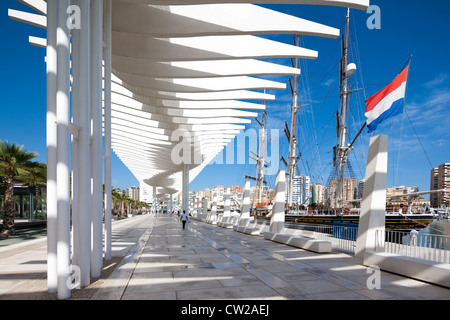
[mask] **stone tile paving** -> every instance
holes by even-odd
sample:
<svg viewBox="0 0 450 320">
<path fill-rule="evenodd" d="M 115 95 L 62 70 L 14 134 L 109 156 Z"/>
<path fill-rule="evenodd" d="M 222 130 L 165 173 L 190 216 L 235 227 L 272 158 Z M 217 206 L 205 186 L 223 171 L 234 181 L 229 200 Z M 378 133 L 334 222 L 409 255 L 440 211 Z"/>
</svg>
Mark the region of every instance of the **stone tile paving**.
<svg viewBox="0 0 450 320">
<path fill-rule="evenodd" d="M 251 236 L 197 221 L 189 222 L 185 231 L 176 218 L 165 215 L 158 217 L 147 215 L 138 217 L 113 225 L 113 261 L 106 263 L 100 279 L 95 279 L 90 287 L 73 291 L 72 299 L 111 300 L 242 300 L 385 300 L 450 300 L 450 290 L 434 285 L 385 272 L 381 273 L 381 289 L 370 290 L 367 286 L 368 277 L 367 268 L 351 255 L 335 251 L 329 254 L 317 254 L 266 240 L 259 236 Z M 46 293 L 46 238 L 0 248 L 0 299 L 39 300 L 55 300 L 57 295 Z"/>
<path fill-rule="evenodd" d="M 381 272 L 381 289 L 368 290 L 366 282 L 371 273 L 352 256 L 344 253 L 318 254 L 265 240 L 261 237 L 248 235 L 196 221 L 189 223 L 187 230 L 182 230 L 180 224 L 173 218 L 165 216 L 159 218 L 121 299 L 176 299 L 180 300 L 213 299 L 291 300 L 306 299 L 372 300 L 415 299 L 450 299 L 450 290 L 385 272 Z"/>
</svg>

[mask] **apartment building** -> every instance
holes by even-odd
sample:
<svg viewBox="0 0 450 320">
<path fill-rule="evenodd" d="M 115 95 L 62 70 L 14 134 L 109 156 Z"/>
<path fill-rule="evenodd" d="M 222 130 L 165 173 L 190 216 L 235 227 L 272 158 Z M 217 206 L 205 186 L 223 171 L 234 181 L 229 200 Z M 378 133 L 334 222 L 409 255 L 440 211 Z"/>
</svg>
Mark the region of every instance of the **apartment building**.
<svg viewBox="0 0 450 320">
<path fill-rule="evenodd" d="M 396 187 L 391 187 L 386 189 L 386 193 L 387 201 L 388 203 L 397 204 L 408 204 L 408 197 L 405 195 L 407 194 L 419 191 L 417 186 L 408 187 L 404 186 L 394 186 Z M 406 196 L 401 196 L 404 195 Z"/>
<path fill-rule="evenodd" d="M 132 199 L 140 201 L 140 187 L 133 186 L 135 187 L 130 187 L 125 190 L 125 195 Z"/>
<path fill-rule="evenodd" d="M 357 199 L 357 180 L 352 178 L 346 178 L 344 179 L 343 180 L 343 202 L 345 203 Z M 336 179 L 330 181 L 330 193 L 329 195 L 330 199 L 330 203 L 332 207 L 335 205 L 336 192 L 338 185 L 338 180 Z"/>
<path fill-rule="evenodd" d="M 309 176 L 301 175 L 299 176 L 295 176 L 293 180 L 292 201 L 293 203 L 303 205 L 309 205 L 310 197 L 310 180 Z"/>
<path fill-rule="evenodd" d="M 311 196 L 310 201 L 311 204 L 322 205 L 326 205 L 328 197 L 328 189 L 327 187 L 320 184 L 312 184 L 310 187 Z"/>
<path fill-rule="evenodd" d="M 450 163 L 444 163 L 435 168 L 431 170 L 430 179 L 430 190 L 438 190 L 445 189 L 449 191 L 430 194 L 430 201 L 432 207 L 436 207 L 450 202 Z"/>
</svg>

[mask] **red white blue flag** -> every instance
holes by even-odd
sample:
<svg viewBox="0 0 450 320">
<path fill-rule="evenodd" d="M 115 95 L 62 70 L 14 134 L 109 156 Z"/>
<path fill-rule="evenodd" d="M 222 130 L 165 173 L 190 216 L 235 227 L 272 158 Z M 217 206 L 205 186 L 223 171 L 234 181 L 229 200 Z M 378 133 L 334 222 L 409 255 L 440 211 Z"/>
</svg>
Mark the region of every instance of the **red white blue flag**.
<svg viewBox="0 0 450 320">
<path fill-rule="evenodd" d="M 406 85 L 409 66 L 407 66 L 390 84 L 380 91 L 366 100 L 366 110 L 365 115 L 367 119 L 366 123 L 370 133 L 376 130 L 377 126 L 383 121 L 387 119 L 403 112 L 403 108 L 406 91 Z"/>
</svg>

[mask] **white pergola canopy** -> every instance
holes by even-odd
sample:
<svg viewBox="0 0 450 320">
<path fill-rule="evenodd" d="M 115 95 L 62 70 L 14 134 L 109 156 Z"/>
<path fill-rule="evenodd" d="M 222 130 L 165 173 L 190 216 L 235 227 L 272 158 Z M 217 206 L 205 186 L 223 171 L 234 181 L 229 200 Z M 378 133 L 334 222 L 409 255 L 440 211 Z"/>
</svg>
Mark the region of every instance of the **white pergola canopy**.
<svg viewBox="0 0 450 320">
<path fill-rule="evenodd" d="M 220 1 L 196 0 L 192 1 L 114 0 L 112 4 L 112 149 L 141 183 L 160 188 L 158 194 L 172 194 L 181 190 L 181 165 L 170 160 L 172 149 L 181 141 L 173 141 L 173 132 L 181 129 L 191 136 L 191 153 L 197 155 L 196 161 L 190 163 L 190 180 L 194 179 L 197 175 L 250 120 L 258 114 L 254 112 L 265 108 L 253 100 L 275 100 L 274 96 L 252 90 L 259 89 L 286 89 L 286 84 L 266 80 L 256 77 L 267 75 L 297 75 L 301 72 L 297 69 L 262 61 L 256 59 L 285 57 L 294 58 L 315 59 L 319 55 L 316 51 L 254 36 L 261 34 L 299 34 L 335 38 L 339 36 L 339 30 L 334 28 L 250 4 L 245 1 Z M 46 28 L 46 5 L 44 0 L 21 0 L 37 11 L 37 15 L 11 10 L 9 14 L 12 18 Z M 284 0 L 276 3 L 333 5 L 365 9 L 368 5 L 369 0 Z M 32 43 L 44 45 L 46 40 L 31 38 Z M 253 3 L 274 3 L 268 0 Z"/>
<path fill-rule="evenodd" d="M 194 1 L 192 6 L 180 1 L 113 1 L 112 46 L 112 66 L 114 74 L 112 115 L 113 119 L 112 138 L 114 151 L 140 181 L 152 186 L 160 187 L 158 194 L 174 193 L 182 189 L 182 165 L 173 163 L 172 149 L 180 141 L 170 141 L 174 130 L 184 129 L 192 135 L 192 154 L 202 155 L 190 167 L 189 180 L 194 179 L 237 133 L 235 129 L 240 129 L 257 115 L 254 111 L 264 109 L 262 104 L 251 103 L 243 104 L 242 100 L 275 100 L 274 96 L 252 91 L 256 89 L 285 89 L 287 85 L 261 79 L 255 76 L 280 74 L 294 75 L 299 74 L 299 70 L 255 59 L 286 57 L 314 59 L 318 56 L 315 51 L 253 36 L 259 34 L 301 34 L 335 38 L 339 35 L 339 31 L 333 28 L 270 10 L 249 3 L 219 3 L 215 1 Z M 367 1 L 310 1 L 305 3 L 314 3 L 363 7 Z M 127 140 L 132 135 L 138 135 L 141 143 L 138 147 L 133 141 Z M 138 114 L 147 121 L 140 123 L 129 116 Z M 164 132 L 155 133 L 155 129 L 163 128 Z M 222 125 L 220 131 L 215 125 Z M 143 112 L 150 113 L 146 117 Z"/>
</svg>

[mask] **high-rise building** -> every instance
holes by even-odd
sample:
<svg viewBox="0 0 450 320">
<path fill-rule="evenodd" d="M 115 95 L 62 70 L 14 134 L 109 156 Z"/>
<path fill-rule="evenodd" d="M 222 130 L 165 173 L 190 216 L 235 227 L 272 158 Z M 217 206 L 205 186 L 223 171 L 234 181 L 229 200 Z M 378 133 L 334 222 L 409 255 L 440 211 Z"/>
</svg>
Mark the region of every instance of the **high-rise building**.
<svg viewBox="0 0 450 320">
<path fill-rule="evenodd" d="M 438 190 L 438 168 L 433 168 L 432 170 L 431 168 L 430 179 L 430 190 Z M 436 193 L 431 193 L 430 196 L 430 205 L 433 207 L 437 207 L 438 205 L 438 194 Z"/>
<path fill-rule="evenodd" d="M 295 176 L 293 180 L 292 201 L 293 203 L 302 205 L 309 205 L 310 195 L 310 180 L 309 176 L 301 175 L 299 176 Z"/>
<path fill-rule="evenodd" d="M 356 199 L 357 191 L 357 180 L 352 178 L 345 178 L 344 180 L 343 178 L 342 199 L 345 205 L 345 203 Z M 330 203 L 332 207 L 334 207 L 336 203 L 335 204 L 336 196 L 336 192 L 338 184 L 338 180 L 336 179 L 330 181 L 330 193 L 329 191 Z"/>
<path fill-rule="evenodd" d="M 327 187 L 320 184 L 313 184 L 310 186 L 311 196 L 310 200 L 311 199 L 310 203 L 313 204 L 320 205 L 324 205 L 327 203 L 328 195 L 328 189 Z"/>
<path fill-rule="evenodd" d="M 363 179 L 359 181 L 358 186 L 358 193 L 357 198 L 361 200 L 362 200 L 363 196 L 365 179 Z"/>
<path fill-rule="evenodd" d="M 345 180 L 344 178 L 343 190 L 343 194 L 344 200 L 351 201 L 351 200 L 355 200 L 357 195 L 357 179 L 347 178 Z"/>
<path fill-rule="evenodd" d="M 448 204 L 450 201 L 450 163 L 444 163 L 439 166 L 431 170 L 430 189 L 433 190 L 437 190 L 446 189 L 446 191 L 433 194 L 430 195 L 430 201 L 432 207 L 437 207 L 441 205 Z"/>
<path fill-rule="evenodd" d="M 132 199 L 137 200 L 141 199 L 140 198 L 140 189 L 141 188 L 133 186 L 135 187 L 130 187 L 125 190 L 125 194 Z"/>
<path fill-rule="evenodd" d="M 152 197 L 153 187 L 151 187 L 146 184 L 141 182 L 140 184 L 139 191 L 139 200 L 148 204 L 152 203 Z"/>
</svg>

